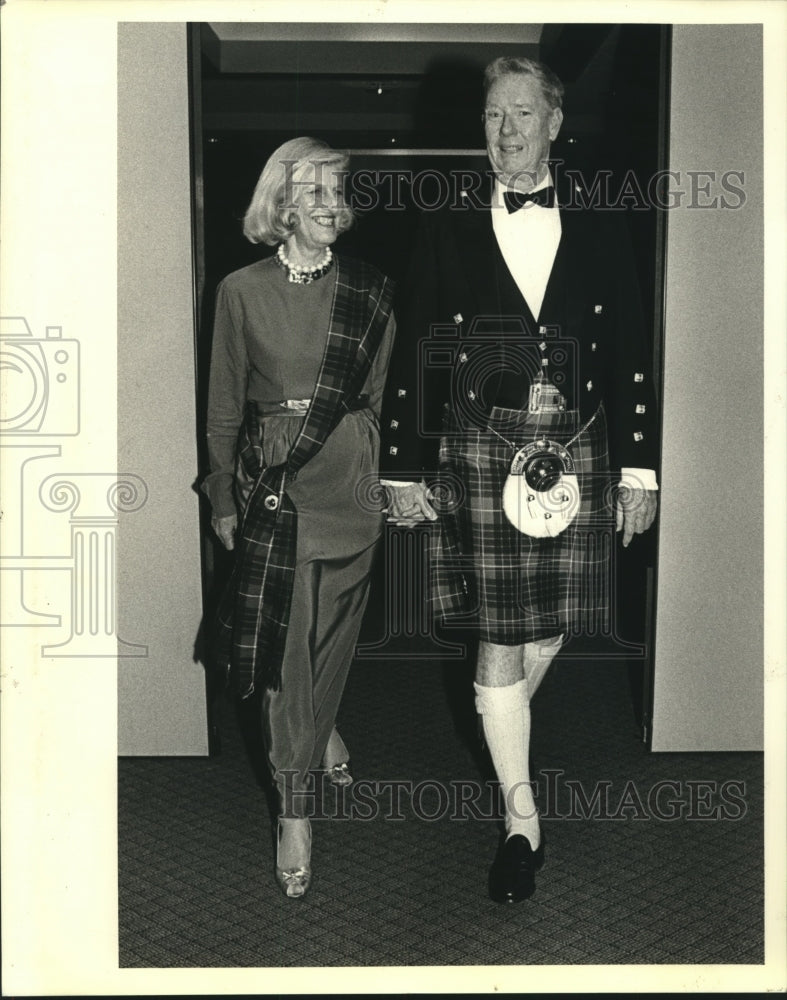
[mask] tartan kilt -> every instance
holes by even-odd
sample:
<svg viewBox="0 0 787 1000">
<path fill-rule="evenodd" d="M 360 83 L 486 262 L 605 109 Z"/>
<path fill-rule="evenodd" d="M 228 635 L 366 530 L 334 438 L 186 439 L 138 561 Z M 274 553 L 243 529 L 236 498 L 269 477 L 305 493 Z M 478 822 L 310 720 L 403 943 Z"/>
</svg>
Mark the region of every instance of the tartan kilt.
<svg viewBox="0 0 787 1000">
<path fill-rule="evenodd" d="M 611 594 L 611 554 L 615 539 L 614 509 L 609 468 L 606 420 L 602 404 L 585 427 L 578 428 L 578 411 L 545 414 L 494 407 L 486 428 L 462 426 L 453 411 L 447 409 L 440 446 L 439 477 L 432 489 L 440 516 L 430 546 L 430 596 L 433 614 L 447 626 L 472 625 L 482 641 L 503 645 L 517 645 L 566 633 L 595 633 L 608 631 Z M 518 449 L 544 435 L 566 447 L 574 461 L 580 492 L 579 512 L 571 523 L 559 536 L 535 539 L 518 531 L 507 519 L 502 506 L 502 492 L 516 449 L 488 428 L 494 427 Z"/>
</svg>

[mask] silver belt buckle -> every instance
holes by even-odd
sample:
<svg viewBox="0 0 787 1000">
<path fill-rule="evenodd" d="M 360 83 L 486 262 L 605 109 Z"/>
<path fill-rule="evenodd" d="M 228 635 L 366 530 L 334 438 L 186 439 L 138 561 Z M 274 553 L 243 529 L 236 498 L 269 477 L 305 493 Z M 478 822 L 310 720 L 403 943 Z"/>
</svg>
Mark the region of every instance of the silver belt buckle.
<svg viewBox="0 0 787 1000">
<path fill-rule="evenodd" d="M 545 413 L 560 413 L 565 411 L 565 399 L 555 386 L 547 382 L 535 382 L 530 387 L 529 393 L 528 410 L 531 414 Z"/>
<path fill-rule="evenodd" d="M 305 399 L 288 399 L 283 401 L 279 404 L 283 409 L 301 413 L 305 413 L 308 409 L 311 403 L 311 398 Z"/>
</svg>

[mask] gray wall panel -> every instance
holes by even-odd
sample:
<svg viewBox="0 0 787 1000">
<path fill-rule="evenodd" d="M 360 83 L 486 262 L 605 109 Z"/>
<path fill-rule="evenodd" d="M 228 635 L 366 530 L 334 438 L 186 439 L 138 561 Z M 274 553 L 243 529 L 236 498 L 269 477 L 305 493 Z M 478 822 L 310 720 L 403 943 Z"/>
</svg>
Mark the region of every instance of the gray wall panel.
<svg viewBox="0 0 787 1000">
<path fill-rule="evenodd" d="M 664 358 L 664 412 L 653 729 L 654 750 L 753 750 L 762 749 L 763 681 L 763 565 L 762 556 L 763 400 L 762 31 L 758 25 L 678 25 L 673 32 L 671 96 L 670 168 L 681 173 L 684 188 L 690 192 L 689 170 L 716 171 L 717 178 L 699 204 L 725 193 L 719 180 L 723 171 L 744 170 L 745 205 L 730 209 L 691 207 L 688 195 L 682 207 L 669 211 Z M 740 200 L 726 193 L 729 204 Z"/>
<path fill-rule="evenodd" d="M 149 646 L 147 658 L 119 658 L 119 753 L 131 755 L 199 755 L 208 752 L 203 666 L 193 662 L 193 646 L 201 614 L 198 503 L 191 486 L 196 476 L 195 407 L 188 115 L 187 30 L 185 24 L 119 24 L 118 48 L 118 469 L 144 478 L 150 494 L 142 509 L 120 519 L 118 585 L 119 633 Z"/>
</svg>

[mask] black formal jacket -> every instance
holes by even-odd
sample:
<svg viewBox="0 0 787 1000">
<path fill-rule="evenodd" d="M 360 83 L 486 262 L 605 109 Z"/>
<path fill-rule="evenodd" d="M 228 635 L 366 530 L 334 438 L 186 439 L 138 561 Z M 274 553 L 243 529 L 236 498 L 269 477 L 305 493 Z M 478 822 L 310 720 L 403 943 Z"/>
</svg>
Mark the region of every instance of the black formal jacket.
<svg viewBox="0 0 787 1000">
<path fill-rule="evenodd" d="M 486 194 L 471 193 L 458 204 L 423 213 L 412 259 L 397 302 L 397 333 L 382 411 L 381 477 L 408 481 L 435 473 L 444 404 L 460 410 L 464 421 L 483 427 L 493 406 L 518 408 L 527 405 L 529 385 L 547 358 L 546 372 L 565 397 L 568 409 L 578 408 L 583 422 L 591 417 L 603 400 L 609 424 L 613 466 L 657 469 L 658 421 L 640 297 L 626 224 L 620 212 L 584 207 L 581 190 L 558 187 L 562 233 L 540 314 L 534 318 L 505 263 L 493 232 L 490 206 L 491 186 Z"/>
</svg>

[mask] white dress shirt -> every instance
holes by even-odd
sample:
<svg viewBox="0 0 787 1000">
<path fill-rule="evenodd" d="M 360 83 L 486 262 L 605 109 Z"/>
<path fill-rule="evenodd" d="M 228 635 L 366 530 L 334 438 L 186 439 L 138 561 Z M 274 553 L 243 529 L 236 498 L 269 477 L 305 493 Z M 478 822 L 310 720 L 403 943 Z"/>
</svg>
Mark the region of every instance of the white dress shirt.
<svg viewBox="0 0 787 1000">
<path fill-rule="evenodd" d="M 504 201 L 504 186 L 496 180 L 492 203 L 492 223 L 495 236 L 505 262 L 534 317 L 538 319 L 547 285 L 553 266 L 561 235 L 561 222 L 557 201 L 550 209 L 531 202 L 516 211 L 509 213 Z M 536 191 L 552 186 L 552 178 L 548 173 L 546 178 L 531 190 Z"/>
</svg>

